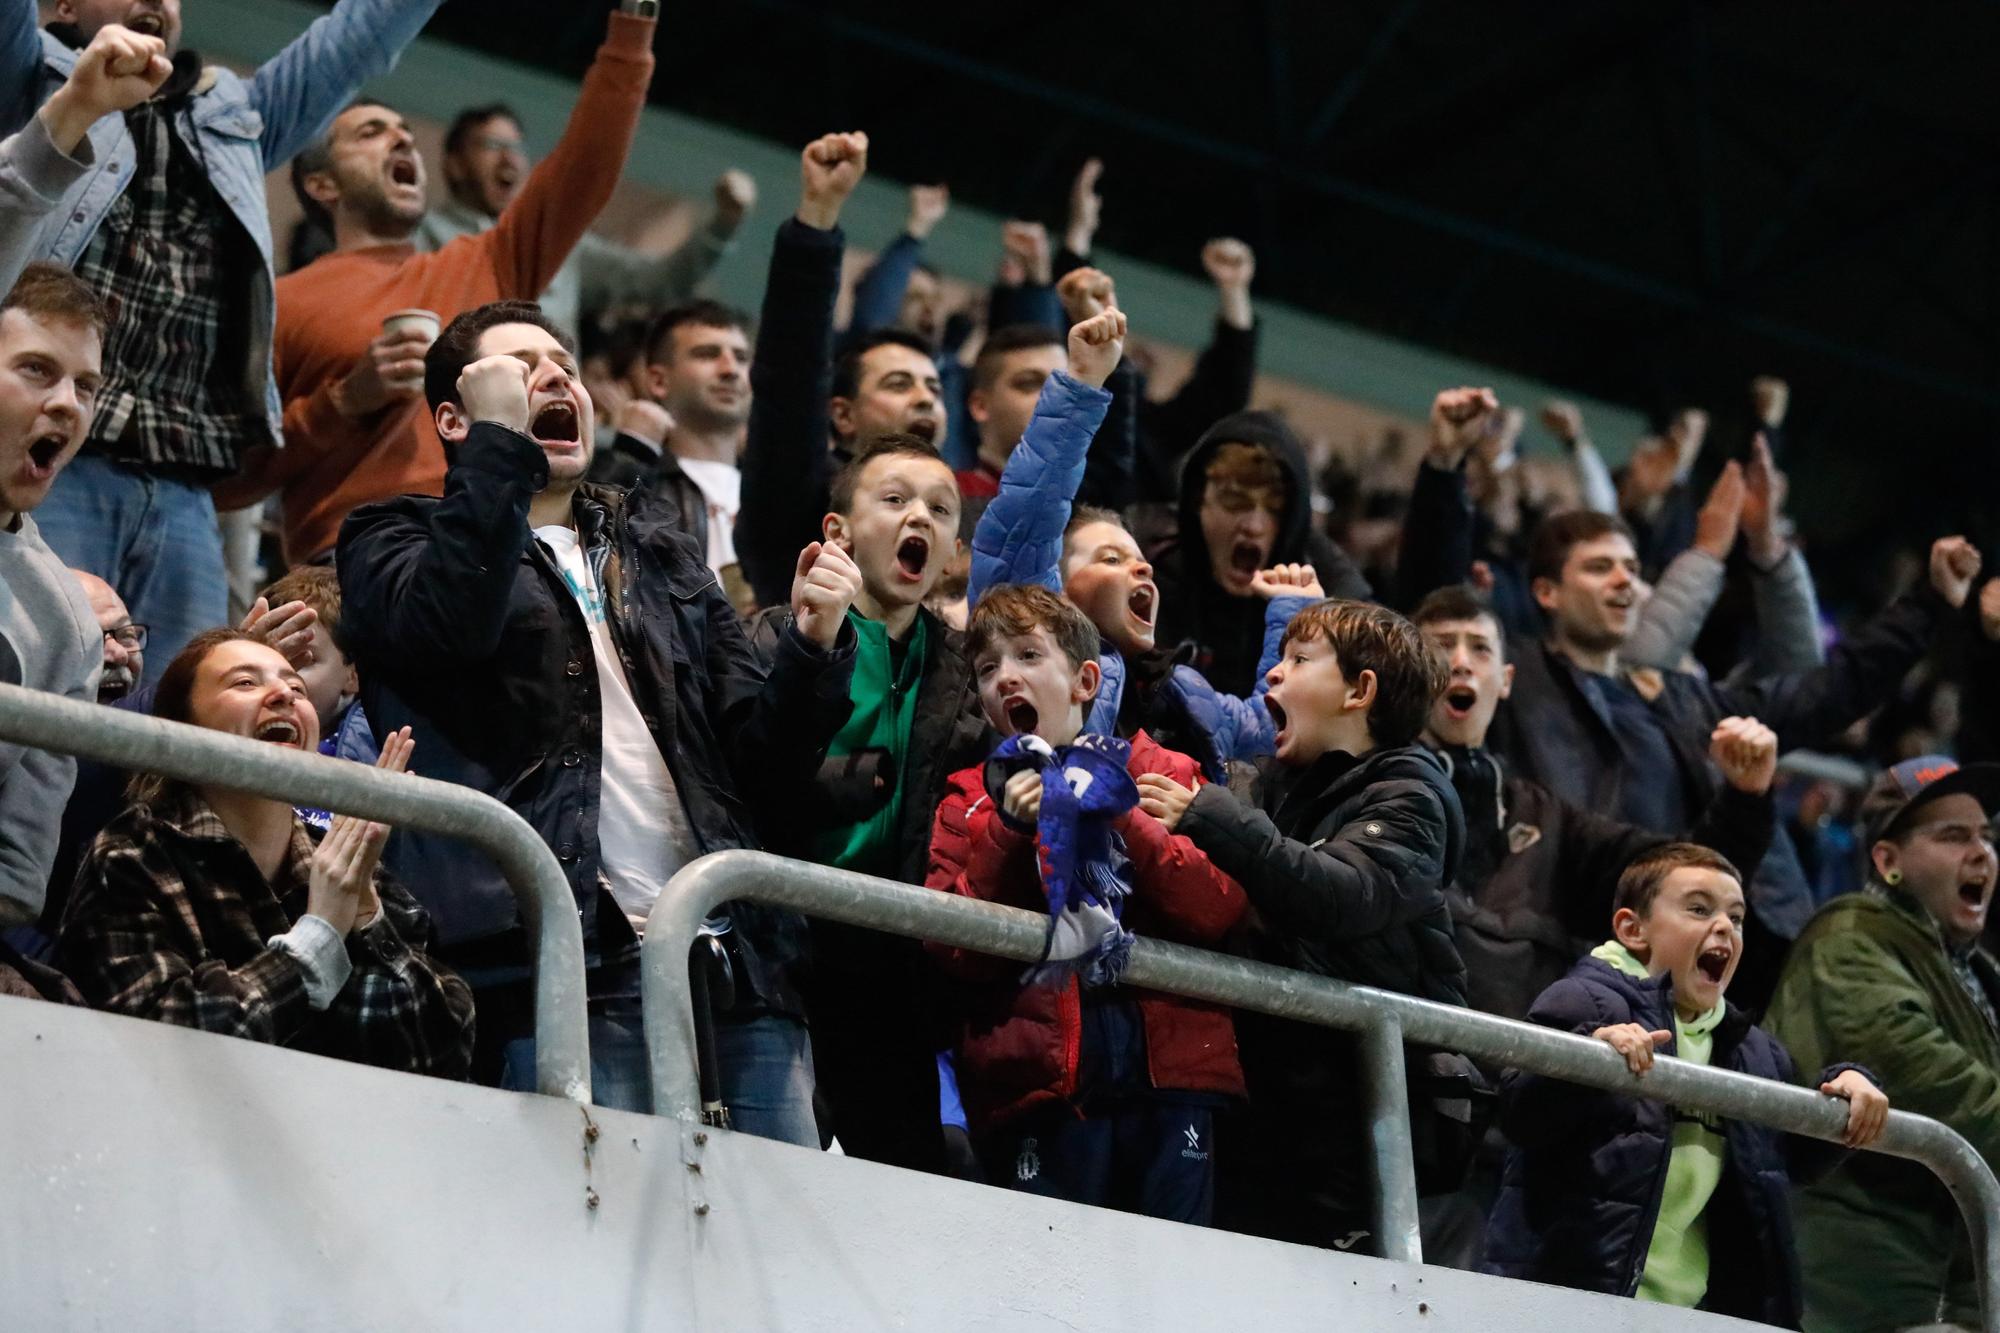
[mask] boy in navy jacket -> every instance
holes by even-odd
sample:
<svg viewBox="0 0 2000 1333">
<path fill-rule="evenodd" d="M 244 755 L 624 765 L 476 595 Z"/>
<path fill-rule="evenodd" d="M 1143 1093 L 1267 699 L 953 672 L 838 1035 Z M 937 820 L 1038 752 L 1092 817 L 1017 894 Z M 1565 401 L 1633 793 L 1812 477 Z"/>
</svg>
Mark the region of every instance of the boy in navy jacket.
<svg viewBox="0 0 2000 1333">
<path fill-rule="evenodd" d="M 1788 1143 L 1777 1130 L 1516 1071 L 1504 1085 L 1502 1125 L 1514 1145 L 1489 1230 L 1487 1272 L 1691 1307 L 1796 1329 L 1800 1316 L 1800 1289 L 1788 1198 L 1793 1174 L 1831 1165 L 1831 1155 L 1803 1141 Z M 1785 1047 L 1723 998 L 1742 956 L 1745 904 L 1741 875 L 1724 857 L 1694 844 L 1671 844 L 1634 861 L 1619 880 L 1611 938 L 1540 996 L 1530 1020 L 1604 1041 L 1625 1057 L 1635 1077 L 1645 1075 L 1658 1049 L 1686 1060 L 1788 1083 L 1796 1079 Z M 1820 1074 L 1819 1090 L 1850 1102 L 1845 1144 L 1857 1149 L 1875 1141 L 1886 1123 L 1888 1101 L 1865 1070 L 1843 1064 Z"/>
</svg>

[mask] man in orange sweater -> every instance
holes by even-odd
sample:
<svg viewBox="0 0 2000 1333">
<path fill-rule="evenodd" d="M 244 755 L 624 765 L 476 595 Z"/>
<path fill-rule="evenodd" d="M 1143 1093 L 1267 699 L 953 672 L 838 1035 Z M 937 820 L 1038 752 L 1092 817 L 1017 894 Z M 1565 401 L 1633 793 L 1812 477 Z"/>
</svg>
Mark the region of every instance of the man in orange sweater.
<svg viewBox="0 0 2000 1333">
<path fill-rule="evenodd" d="M 331 551 L 345 516 L 359 505 L 409 493 L 440 495 L 447 468 L 422 400 L 423 355 L 434 330 L 384 331 L 384 317 L 407 308 L 434 312 L 443 325 L 467 310 L 507 298 L 531 300 L 546 287 L 609 199 L 629 151 L 652 74 L 653 0 L 623 0 L 582 86 L 564 135 L 491 229 L 420 254 L 410 241 L 427 208 L 424 165 L 401 115 L 380 103 L 355 102 L 293 162 L 293 182 L 304 203 L 331 216 L 336 250 L 277 282 L 276 376 L 284 407 L 284 447 L 252 452 L 241 474 L 215 490 L 219 506 L 235 508 L 281 492 L 286 558 L 297 563 Z"/>
</svg>

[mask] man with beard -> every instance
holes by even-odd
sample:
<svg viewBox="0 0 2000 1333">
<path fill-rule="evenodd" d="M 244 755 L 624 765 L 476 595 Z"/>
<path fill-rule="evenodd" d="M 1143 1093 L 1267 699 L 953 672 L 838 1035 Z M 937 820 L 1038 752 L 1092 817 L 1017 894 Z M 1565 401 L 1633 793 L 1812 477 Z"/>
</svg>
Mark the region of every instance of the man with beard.
<svg viewBox="0 0 2000 1333">
<path fill-rule="evenodd" d="M 440 494 L 446 469 L 443 451 L 421 408 L 423 354 L 437 327 L 419 319 L 389 320 L 393 314 L 425 315 L 443 325 L 466 310 L 502 299 L 529 299 L 543 290 L 610 197 L 630 146 L 651 78 L 654 19 L 637 14 L 651 0 L 626 0 L 587 74 L 564 136 L 491 229 L 425 254 L 411 244 L 425 210 L 425 167 L 402 115 L 377 101 L 353 103 L 293 162 L 292 183 L 304 206 L 330 215 L 336 250 L 280 281 L 276 352 L 286 448 L 263 448 L 246 457 L 243 473 L 216 492 L 229 508 L 250 504 L 276 491 L 282 495 L 284 543 L 288 564 L 322 557 L 334 547 L 341 520 L 359 504 L 403 494 Z"/>
<path fill-rule="evenodd" d="M 272 373 L 274 282 L 264 176 L 292 157 L 363 84 L 386 71 L 435 10 L 440 0 L 345 0 L 251 75 L 241 77 L 181 48 L 181 0 L 59 0 L 47 31 L 37 32 L 31 5 L 9 3 L 0 17 L 0 134 L 19 130 L 79 65 L 85 45 L 110 24 L 162 42 L 174 68 L 158 93 L 91 127 L 88 169 L 67 185 L 35 234 L 32 254 L 70 267 L 120 311 L 102 352 L 108 380 L 84 451 L 58 481 L 38 516 L 50 545 L 69 566 L 86 568 L 118 587 L 150 631 L 161 666 L 188 638 L 227 616 L 226 570 L 209 485 L 234 473 L 247 453 L 280 445 L 281 404 Z"/>
<path fill-rule="evenodd" d="M 729 169 L 715 181 L 713 214 L 680 247 L 663 254 L 648 254 L 586 232 L 538 302 L 553 321 L 575 338 L 585 323 L 616 307 L 635 306 L 650 310 L 689 300 L 697 285 L 732 247 L 735 235 L 756 200 L 755 180 L 743 171 Z M 530 172 L 523 127 L 511 107 L 496 103 L 465 109 L 453 121 L 445 137 L 443 167 L 449 198 L 426 215 L 415 236 L 419 249 L 433 252 L 459 236 L 475 235 L 491 227 L 518 195 Z"/>
<path fill-rule="evenodd" d="M 83 589 L 103 636 L 103 658 L 96 698 L 99 703 L 111 704 L 129 696 L 136 687 L 143 670 L 144 650 L 148 640 L 149 627 L 135 623 L 126 605 L 115 589 L 89 571 L 71 570 Z"/>
</svg>

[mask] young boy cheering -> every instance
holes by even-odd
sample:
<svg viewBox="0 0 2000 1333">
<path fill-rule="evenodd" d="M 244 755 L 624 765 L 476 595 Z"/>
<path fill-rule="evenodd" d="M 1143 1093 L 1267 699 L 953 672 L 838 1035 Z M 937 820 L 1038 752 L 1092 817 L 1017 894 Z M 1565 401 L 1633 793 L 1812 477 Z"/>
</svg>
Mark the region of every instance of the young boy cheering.
<svg viewBox="0 0 2000 1333">
<path fill-rule="evenodd" d="M 959 491 L 953 472 L 929 443 L 913 435 L 889 434 L 866 446 L 835 475 L 822 540 L 852 557 L 862 586 L 846 619 L 857 641 L 847 719 L 833 739 L 817 781 L 789 820 L 792 835 L 774 849 L 817 862 L 912 883 L 924 880 L 930 820 L 949 772 L 985 756 L 984 728 L 958 634 L 924 606 L 958 549 Z M 931 965 L 916 942 L 815 919 L 813 972 L 808 994 L 818 1084 L 832 1119 L 829 1129 L 847 1155 L 932 1171 L 944 1170 L 936 1054 L 950 1040 Z M 780 608 L 759 618 L 752 646 L 775 652 L 789 613 Z"/>
<path fill-rule="evenodd" d="M 1275 727 L 1276 762 L 1255 806 L 1216 785 L 1195 791 L 1168 776 L 1140 777 L 1140 807 L 1186 837 L 1243 886 L 1260 921 L 1252 952 L 1274 964 L 1453 1004 L 1464 1004 L 1465 979 L 1443 890 L 1455 873 L 1464 836 L 1459 804 L 1442 763 L 1415 742 L 1447 677 L 1442 661 L 1408 620 L 1372 604 L 1329 599 L 1302 610 L 1287 626 L 1265 700 Z M 1351 1034 L 1245 1014 L 1239 1021 L 1251 1104 L 1243 1154 L 1225 1172 L 1222 1224 L 1277 1239 L 1374 1253 L 1366 1119 Z"/>
<path fill-rule="evenodd" d="M 1507 1078 L 1503 1127 L 1515 1145 L 1488 1233 L 1487 1272 L 1706 1310 L 1796 1329 L 1802 1304 L 1788 1198 L 1791 1173 L 1800 1163 L 1779 1131 L 1517 1072 Z M 1684 843 L 1665 846 L 1634 862 L 1620 878 L 1611 938 L 1537 999 L 1530 1020 L 1603 1040 L 1624 1056 L 1635 1076 L 1650 1070 L 1656 1048 L 1685 1060 L 1784 1082 L 1794 1082 L 1793 1064 L 1783 1046 L 1723 998 L 1742 958 L 1746 908 L 1741 876 L 1727 860 L 1706 848 Z M 1886 1122 L 1888 1100 L 1867 1074 L 1856 1066 L 1835 1066 L 1816 1080 L 1821 1092 L 1849 1100 L 1847 1146 L 1862 1147 L 1878 1138 Z"/>
<path fill-rule="evenodd" d="M 1198 1224 L 1209 1222 L 1213 1205 L 1212 1123 L 1215 1107 L 1244 1091 L 1231 1021 L 1226 1011 L 1181 998 L 1080 981 L 1074 974 L 1052 984 L 1022 985 L 1014 968 L 962 950 L 940 952 L 960 975 L 991 982 L 971 997 L 957 1065 L 966 1107 L 985 1146 L 990 1178 L 1030 1192 Z M 984 715 L 1003 736 L 1035 736 L 1059 753 L 1083 735 L 1085 710 L 1100 684 L 1097 633 L 1077 608 L 1042 587 L 1012 584 L 990 591 L 971 615 L 968 643 Z M 1029 767 L 991 780 L 984 763 L 952 775 L 930 844 L 931 888 L 1034 910 L 1046 910 L 1038 833 L 1043 774 Z M 1211 948 L 1235 925 L 1247 906 L 1239 887 L 1192 844 L 1135 807 L 1111 822 L 1127 865 L 1123 924 L 1142 934 Z M 1137 780 L 1154 774 L 1195 787 L 1201 782 L 1194 760 L 1158 745 L 1142 731 L 1133 736 L 1125 769 Z"/>
</svg>

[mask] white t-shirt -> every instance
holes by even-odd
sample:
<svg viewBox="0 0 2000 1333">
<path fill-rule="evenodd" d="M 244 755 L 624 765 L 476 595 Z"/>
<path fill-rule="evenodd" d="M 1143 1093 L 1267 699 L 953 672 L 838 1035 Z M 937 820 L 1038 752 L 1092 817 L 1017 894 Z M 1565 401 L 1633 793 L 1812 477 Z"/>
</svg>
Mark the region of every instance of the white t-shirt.
<svg viewBox="0 0 2000 1333">
<path fill-rule="evenodd" d="M 719 575 L 724 568 L 738 562 L 733 540 L 733 527 L 740 507 L 741 473 L 736 465 L 724 462 L 677 458 L 678 467 L 694 482 L 706 501 L 707 561 Z"/>
<path fill-rule="evenodd" d="M 583 613 L 591 633 L 601 697 L 601 788 L 597 830 L 602 870 L 614 899 L 636 926 L 641 928 L 664 882 L 694 854 L 695 845 L 685 811 L 668 768 L 636 704 L 608 626 L 604 599 L 574 529 L 551 525 L 533 530 L 551 555 Z"/>
</svg>

